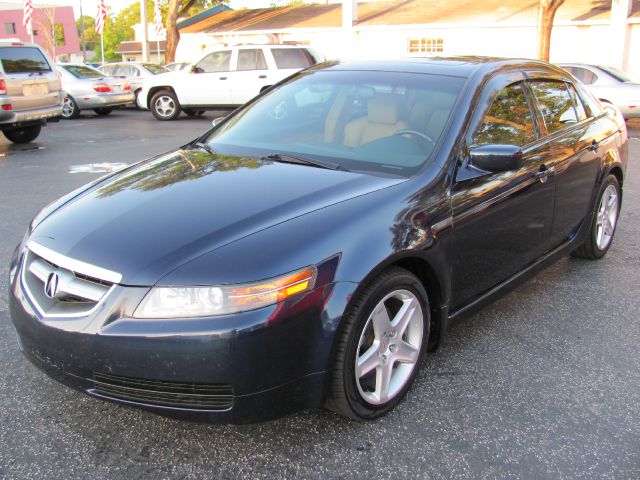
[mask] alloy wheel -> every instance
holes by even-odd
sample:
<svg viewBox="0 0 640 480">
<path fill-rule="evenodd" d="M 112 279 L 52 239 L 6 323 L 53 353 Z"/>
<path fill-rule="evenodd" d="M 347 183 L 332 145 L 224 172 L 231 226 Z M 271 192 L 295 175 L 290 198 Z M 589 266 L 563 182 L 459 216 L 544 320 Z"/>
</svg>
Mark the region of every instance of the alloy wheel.
<svg viewBox="0 0 640 480">
<path fill-rule="evenodd" d="M 421 304 L 415 294 L 405 289 L 394 291 L 385 296 L 376 306 L 369 317 L 360 336 L 355 362 L 355 379 L 358 390 L 363 399 L 371 405 L 380 405 L 386 403 L 399 394 L 410 379 L 419 359 L 423 337 L 423 314 Z"/>
<path fill-rule="evenodd" d="M 609 245 L 613 237 L 619 213 L 618 204 L 618 193 L 615 185 L 608 185 L 604 191 L 601 198 L 597 214 L 596 225 L 596 244 L 599 250 L 605 250 Z"/>
<path fill-rule="evenodd" d="M 72 117 L 74 113 L 75 109 L 75 105 L 73 100 L 69 97 L 67 95 L 64 99 L 63 104 L 63 109 L 62 113 L 63 117 L 68 118 Z"/>
<path fill-rule="evenodd" d="M 166 95 L 162 95 L 156 99 L 155 104 L 155 109 L 158 114 L 163 117 L 170 117 L 174 114 L 176 110 L 176 106 L 175 102 L 171 97 Z"/>
</svg>

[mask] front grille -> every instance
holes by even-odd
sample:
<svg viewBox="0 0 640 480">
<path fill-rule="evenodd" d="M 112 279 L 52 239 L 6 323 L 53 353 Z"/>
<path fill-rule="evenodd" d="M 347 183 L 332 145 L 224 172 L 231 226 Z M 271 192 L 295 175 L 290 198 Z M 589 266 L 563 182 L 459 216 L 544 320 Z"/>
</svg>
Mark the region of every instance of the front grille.
<svg viewBox="0 0 640 480">
<path fill-rule="evenodd" d="M 87 315 L 105 298 L 116 283 L 90 274 L 92 270 L 113 276 L 117 274 L 70 259 L 49 250 L 31 241 L 24 254 L 22 273 L 22 279 L 26 292 L 37 308 L 40 314 L 46 317 L 71 317 Z M 55 287 L 51 288 L 51 278 L 55 273 Z"/>
<path fill-rule="evenodd" d="M 142 379 L 118 376 L 94 372 L 95 393 L 110 398 L 166 407 L 208 410 L 227 410 L 233 406 L 233 390 L 230 385 L 214 384 L 182 383 Z"/>
</svg>

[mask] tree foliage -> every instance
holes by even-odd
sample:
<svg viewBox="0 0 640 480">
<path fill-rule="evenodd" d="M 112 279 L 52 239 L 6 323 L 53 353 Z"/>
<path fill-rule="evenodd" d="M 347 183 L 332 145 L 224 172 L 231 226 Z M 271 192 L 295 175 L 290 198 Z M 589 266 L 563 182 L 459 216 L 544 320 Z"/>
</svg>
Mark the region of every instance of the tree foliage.
<svg viewBox="0 0 640 480">
<path fill-rule="evenodd" d="M 177 27 L 177 22 L 179 18 L 193 15 L 222 3 L 222 0 L 168 0 L 166 11 L 166 17 L 165 26 L 167 31 L 166 62 L 169 63 L 175 61 L 175 54 L 180 37 Z"/>
</svg>

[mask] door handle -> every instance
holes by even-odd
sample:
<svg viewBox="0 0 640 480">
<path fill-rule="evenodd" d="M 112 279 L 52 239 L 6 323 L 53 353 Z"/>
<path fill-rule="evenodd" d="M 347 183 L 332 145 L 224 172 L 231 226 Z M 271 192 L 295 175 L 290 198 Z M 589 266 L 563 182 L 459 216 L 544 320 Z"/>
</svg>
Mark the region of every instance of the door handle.
<svg viewBox="0 0 640 480">
<path fill-rule="evenodd" d="M 550 176 L 552 176 L 554 168 L 552 166 L 548 168 L 545 164 L 541 165 L 539 169 L 534 175 L 541 183 L 546 183 Z"/>
<path fill-rule="evenodd" d="M 591 144 L 588 148 L 589 151 L 597 151 L 599 146 L 599 142 L 597 142 L 594 138 Z"/>
<path fill-rule="evenodd" d="M 267 77 L 267 75 L 263 74 L 261 76 L 260 74 L 258 78 L 262 79 L 266 79 Z"/>
<path fill-rule="evenodd" d="M 220 80 L 227 80 L 227 77 L 219 77 Z"/>
</svg>

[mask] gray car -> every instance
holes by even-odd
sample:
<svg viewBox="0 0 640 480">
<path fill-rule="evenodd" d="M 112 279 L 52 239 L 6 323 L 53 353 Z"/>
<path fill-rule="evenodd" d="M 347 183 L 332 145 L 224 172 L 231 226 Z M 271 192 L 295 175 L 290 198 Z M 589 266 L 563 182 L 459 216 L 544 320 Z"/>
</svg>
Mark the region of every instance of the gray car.
<svg viewBox="0 0 640 480">
<path fill-rule="evenodd" d="M 640 117 L 640 83 L 626 74 L 610 67 L 585 64 L 559 64 L 559 66 L 566 70 L 579 80 L 604 104 L 611 104 L 617 107 L 623 115 L 625 119 L 636 118 Z"/>
<path fill-rule="evenodd" d="M 66 119 L 77 118 L 82 110 L 93 110 L 99 115 L 108 115 L 114 107 L 133 103 L 134 97 L 130 83 L 125 79 L 108 77 L 97 69 L 81 64 L 58 64 L 57 67 L 62 79 L 62 88 L 65 93 L 62 117 Z"/>
<path fill-rule="evenodd" d="M 121 62 L 117 63 L 106 64 L 98 69 L 109 76 L 125 78 L 131 83 L 131 88 L 135 95 L 135 102 L 138 107 L 141 107 L 138 96 L 142 89 L 142 83 L 144 79 L 161 73 L 165 73 L 169 71 L 163 66 L 157 64 L 140 62 Z"/>
</svg>

